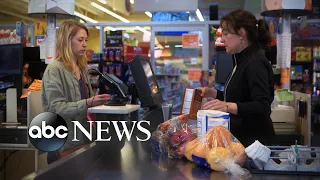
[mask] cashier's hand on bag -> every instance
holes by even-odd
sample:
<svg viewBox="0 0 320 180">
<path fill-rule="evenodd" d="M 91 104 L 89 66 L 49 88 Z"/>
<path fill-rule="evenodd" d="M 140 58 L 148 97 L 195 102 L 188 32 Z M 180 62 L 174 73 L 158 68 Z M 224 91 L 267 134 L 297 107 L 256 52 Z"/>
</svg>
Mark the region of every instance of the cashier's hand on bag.
<svg viewBox="0 0 320 180">
<path fill-rule="evenodd" d="M 205 98 L 209 97 L 216 98 L 217 92 L 218 91 L 214 88 L 204 87 L 200 87 L 196 89 L 200 90 L 201 94 L 202 97 Z"/>
<path fill-rule="evenodd" d="M 90 98 L 85 101 L 87 101 L 87 105 L 90 107 L 93 106 L 91 107 L 95 106 L 102 105 L 106 103 L 111 99 L 111 95 L 107 94 L 98 94 L 100 95 L 95 95 L 95 96 Z"/>
</svg>

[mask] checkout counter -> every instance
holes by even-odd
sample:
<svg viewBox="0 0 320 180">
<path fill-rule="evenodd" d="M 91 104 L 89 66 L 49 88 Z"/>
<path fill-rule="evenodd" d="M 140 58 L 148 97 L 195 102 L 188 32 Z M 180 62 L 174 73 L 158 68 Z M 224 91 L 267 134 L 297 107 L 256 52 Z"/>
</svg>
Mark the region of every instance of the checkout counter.
<svg viewBox="0 0 320 180">
<path fill-rule="evenodd" d="M 103 145 L 104 148 L 101 148 L 101 144 L 94 143 L 82 148 L 62 159 L 51 164 L 47 169 L 39 170 L 24 177 L 23 180 L 30 180 L 71 179 L 84 179 L 88 180 L 99 179 L 110 179 L 114 180 L 123 179 L 151 179 L 155 180 L 172 179 L 215 179 L 219 180 L 236 179 L 229 175 L 212 171 L 208 169 L 198 167 L 194 164 L 185 159 L 175 160 L 152 152 L 151 143 L 150 141 L 144 142 L 138 142 L 133 139 L 129 142 L 125 142 L 124 146 L 120 151 L 120 147 L 113 143 Z M 320 177 L 304 175 L 305 176 L 290 175 L 252 174 L 252 180 L 283 180 L 318 179 Z"/>
<path fill-rule="evenodd" d="M 49 165 L 47 168 L 39 169 L 30 174 L 26 175 L 23 179 L 27 180 L 32 179 L 40 180 L 61 179 L 220 179 L 234 179 L 231 175 L 217 172 L 204 168 L 199 168 L 193 163 L 185 159 L 170 159 L 166 156 L 152 151 L 151 138 L 146 142 L 137 141 L 136 137 L 145 137 L 146 134 L 134 129 L 130 141 L 126 140 L 126 136 L 120 141 L 117 139 L 115 130 L 109 127 L 109 135 L 114 136 L 112 141 L 104 142 L 93 142 Z M 145 58 L 140 56 L 135 56 L 134 60 L 129 64 L 131 70 L 135 81 L 135 85 L 128 88 L 123 85 L 119 80 L 112 76 L 108 75 L 102 75 L 102 81 L 109 87 L 111 87 L 111 93 L 116 95 L 110 103 L 105 105 L 89 108 L 87 112 L 96 114 L 96 121 L 102 120 L 113 121 L 125 121 L 129 126 L 133 125 L 132 121 L 140 121 L 145 120 L 151 123 L 146 127 L 151 133 L 155 131 L 159 124 L 163 122 L 165 116 L 161 105 L 162 101 L 161 95 L 149 61 Z M 292 180 L 305 179 L 319 179 L 319 177 L 290 175 L 290 173 L 286 175 L 266 174 L 252 173 L 252 179 L 270 180 L 275 179 L 284 180 L 288 179 Z M 142 117 L 139 117 L 138 111 L 141 108 L 149 108 Z M 125 99 L 129 93 L 132 99 Z M 126 101 L 131 101 L 131 104 L 125 104 Z M 137 98 L 142 103 L 138 105 Z M 109 137 L 103 135 L 104 140 Z"/>
</svg>

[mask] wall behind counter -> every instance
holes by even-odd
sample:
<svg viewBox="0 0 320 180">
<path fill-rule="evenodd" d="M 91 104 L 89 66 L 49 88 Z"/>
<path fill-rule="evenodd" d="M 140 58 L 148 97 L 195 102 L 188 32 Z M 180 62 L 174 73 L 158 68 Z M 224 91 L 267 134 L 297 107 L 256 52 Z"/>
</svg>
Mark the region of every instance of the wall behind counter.
<svg viewBox="0 0 320 180">
<path fill-rule="evenodd" d="M 87 49 L 95 51 L 94 52 L 94 53 L 98 53 L 102 52 L 100 50 L 100 39 L 99 30 L 93 27 L 88 27 L 89 32 L 89 36 L 88 40 Z"/>
</svg>

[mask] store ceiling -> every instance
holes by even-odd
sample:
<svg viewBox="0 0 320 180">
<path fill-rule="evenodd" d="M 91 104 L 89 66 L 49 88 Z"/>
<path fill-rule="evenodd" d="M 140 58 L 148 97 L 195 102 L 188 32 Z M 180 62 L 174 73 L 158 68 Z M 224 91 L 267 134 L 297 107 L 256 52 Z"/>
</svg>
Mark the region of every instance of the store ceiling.
<svg viewBox="0 0 320 180">
<path fill-rule="evenodd" d="M 121 21 L 97 9 L 91 5 L 90 5 L 92 1 L 104 7 L 105 8 L 114 12 L 130 21 L 138 21 L 143 22 L 150 21 L 150 17 L 148 17 L 145 13 L 141 12 L 135 12 L 131 10 L 131 12 L 127 12 L 124 8 L 118 8 L 120 7 L 124 7 L 124 1 L 114 0 L 108 0 L 106 5 L 101 4 L 98 0 L 75 0 L 75 11 L 87 16 L 99 22 L 121 22 Z M 0 24 L 12 24 L 18 21 L 22 20 L 28 23 L 32 23 L 36 21 L 40 16 L 34 16 L 28 15 L 28 0 L 1 0 L 0 15 Z M 246 8 L 254 12 L 260 12 L 260 1 L 256 0 L 199 0 L 199 7 L 205 19 L 209 19 L 209 6 L 217 3 L 219 8 L 219 16 L 222 16 L 232 10 L 242 8 Z M 130 8 L 134 8 L 133 4 Z"/>
</svg>

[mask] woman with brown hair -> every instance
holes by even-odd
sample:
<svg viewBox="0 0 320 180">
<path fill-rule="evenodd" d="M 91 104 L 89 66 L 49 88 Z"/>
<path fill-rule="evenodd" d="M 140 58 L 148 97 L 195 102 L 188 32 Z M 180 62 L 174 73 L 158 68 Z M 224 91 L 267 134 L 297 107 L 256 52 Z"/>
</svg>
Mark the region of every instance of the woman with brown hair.
<svg viewBox="0 0 320 180">
<path fill-rule="evenodd" d="M 69 127 L 73 127 L 72 121 L 78 121 L 89 131 L 89 125 L 87 117 L 87 109 L 92 106 L 102 105 L 110 99 L 110 95 L 106 94 L 96 95 L 94 96 L 90 82 L 87 73 L 88 68 L 86 54 L 87 41 L 89 34 L 86 26 L 76 21 L 70 20 L 63 22 L 57 31 L 56 46 L 56 57 L 54 61 L 46 67 L 42 80 L 42 104 L 44 112 L 53 112 L 59 114 L 66 122 Z M 84 145 L 90 143 L 82 133 L 77 133 L 77 139 L 80 141 L 72 141 L 74 138 L 73 128 L 68 128 L 68 137 L 65 145 L 56 152 L 48 152 L 48 163 L 50 163 L 65 155 L 70 153 L 78 149 Z"/>
<path fill-rule="evenodd" d="M 271 42 L 268 25 L 264 19 L 257 20 L 253 14 L 244 10 L 236 10 L 222 18 L 220 25 L 222 29 L 222 38 L 221 42 L 225 45 L 226 52 L 233 55 L 234 68 L 225 84 L 224 91 L 220 91 L 213 88 L 206 87 L 200 88 L 203 97 L 211 97 L 215 99 L 204 104 L 202 109 L 208 109 L 217 110 L 230 113 L 230 127 L 231 133 L 241 141 L 246 146 L 257 140 L 265 142 L 274 135 L 274 128 L 270 117 L 271 111 L 271 104 L 274 98 L 274 86 L 273 71 L 270 63 L 264 54 L 264 50 Z"/>
</svg>

